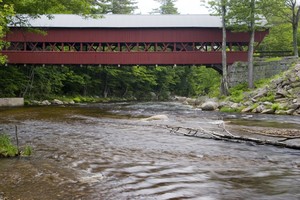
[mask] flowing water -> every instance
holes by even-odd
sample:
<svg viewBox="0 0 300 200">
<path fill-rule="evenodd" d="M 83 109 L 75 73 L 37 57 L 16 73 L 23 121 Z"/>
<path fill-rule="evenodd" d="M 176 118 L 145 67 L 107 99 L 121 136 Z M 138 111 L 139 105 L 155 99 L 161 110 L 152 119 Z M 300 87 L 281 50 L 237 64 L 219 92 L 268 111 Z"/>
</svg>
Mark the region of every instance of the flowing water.
<svg viewBox="0 0 300 200">
<path fill-rule="evenodd" d="M 214 199 L 283 199 L 296 200 L 300 199 L 300 151 L 246 143 L 234 143 L 223 141 L 190 137 L 170 133 L 164 126 L 177 126 L 195 128 L 199 127 L 214 128 L 221 118 L 238 126 L 282 127 L 300 129 L 300 118 L 268 115 L 228 115 L 215 112 L 203 112 L 188 106 L 175 103 L 112 103 L 106 104 L 81 105 L 66 107 L 38 107 L 4 108 L 0 109 L 0 132 L 5 132 L 14 136 L 15 126 L 18 125 L 20 146 L 27 144 L 33 147 L 33 154 L 28 158 L 0 159 L 0 200 L 5 199 L 13 200 L 54 199 L 120 199 L 203 199 L 207 200 Z M 166 115 L 157 120 L 143 120 L 152 115 Z"/>
</svg>

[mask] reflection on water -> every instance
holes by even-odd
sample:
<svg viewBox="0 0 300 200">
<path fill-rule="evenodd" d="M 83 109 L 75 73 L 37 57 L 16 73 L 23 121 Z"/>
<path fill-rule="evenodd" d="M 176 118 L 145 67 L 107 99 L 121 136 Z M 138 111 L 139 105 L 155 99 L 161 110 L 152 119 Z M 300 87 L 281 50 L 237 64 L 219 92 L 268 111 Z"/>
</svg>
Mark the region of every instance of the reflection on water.
<svg viewBox="0 0 300 200">
<path fill-rule="evenodd" d="M 29 158 L 0 160 L 0 199 L 6 197 L 10 199 L 138 199 L 266 199 L 300 199 L 300 151 L 248 144 L 240 144 L 172 135 L 160 125 L 174 125 L 186 127 L 206 126 L 206 128 L 214 126 L 212 122 L 222 117 L 243 119 L 243 116 L 223 116 L 218 113 L 208 113 L 174 103 L 140 103 L 134 104 L 120 103 L 118 104 L 99 104 L 70 107 L 29 107 L 0 110 L 0 128 L 13 135 L 13 128 L 16 123 L 20 131 L 19 136 L 22 144 L 30 144 L 34 150 L 34 154 Z M 140 118 L 159 114 L 167 115 L 169 119 L 149 121 L 145 121 Z M 299 121 L 291 118 L 294 128 L 298 126 Z M 283 123 L 283 119 L 273 120 L 273 124 Z M 261 123 L 267 124 L 269 119 L 261 119 Z M 247 124 L 249 120 L 239 120 Z M 233 121 L 238 119 L 229 119 Z"/>
</svg>

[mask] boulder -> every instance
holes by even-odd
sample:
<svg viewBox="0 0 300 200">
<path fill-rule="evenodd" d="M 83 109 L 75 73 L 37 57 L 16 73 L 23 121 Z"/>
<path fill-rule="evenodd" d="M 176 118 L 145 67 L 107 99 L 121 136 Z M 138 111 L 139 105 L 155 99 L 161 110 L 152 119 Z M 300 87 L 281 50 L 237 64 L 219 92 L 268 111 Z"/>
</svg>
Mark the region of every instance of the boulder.
<svg viewBox="0 0 300 200">
<path fill-rule="evenodd" d="M 217 105 L 219 104 L 213 101 L 208 101 L 206 102 L 201 105 L 201 109 L 205 111 L 213 111 L 217 109 L 219 105 Z"/>
<path fill-rule="evenodd" d="M 189 105 L 195 105 L 196 103 L 195 104 L 196 100 L 197 99 L 187 98 L 186 100 Z"/>
<path fill-rule="evenodd" d="M 52 104 L 57 105 L 62 105 L 65 104 L 61 101 L 57 99 L 54 99 L 52 102 Z"/>
<path fill-rule="evenodd" d="M 269 90 L 265 87 L 263 88 L 258 90 L 257 93 L 253 98 L 254 99 L 260 98 L 261 97 L 266 96 Z"/>
<path fill-rule="evenodd" d="M 286 114 L 289 115 L 294 115 L 292 114 L 296 111 L 294 109 L 290 109 L 286 111 Z"/>
<path fill-rule="evenodd" d="M 233 103 L 230 107 L 230 108 L 235 109 L 239 108 L 241 106 L 237 103 Z"/>
<path fill-rule="evenodd" d="M 300 103 L 297 103 L 293 104 L 289 106 L 291 109 L 296 110 L 299 108 L 300 108 Z"/>
<path fill-rule="evenodd" d="M 257 113 L 260 113 L 264 110 L 266 109 L 264 105 L 260 105 L 256 108 L 251 112 Z"/>
<path fill-rule="evenodd" d="M 241 111 L 243 113 L 251 112 L 253 110 L 252 106 L 250 106 L 246 108 Z"/>
<path fill-rule="evenodd" d="M 266 109 L 261 112 L 263 114 L 273 114 L 276 112 L 272 109 Z"/>
<path fill-rule="evenodd" d="M 187 98 L 186 97 L 176 96 L 173 98 L 177 101 L 181 102 L 185 102 Z"/>
<path fill-rule="evenodd" d="M 41 102 L 41 105 L 51 105 L 51 103 L 47 100 L 45 100 Z"/>
<path fill-rule="evenodd" d="M 286 90 L 280 89 L 278 91 L 277 89 L 276 96 L 276 97 L 280 98 L 284 97 L 283 98 L 288 96 L 288 94 Z"/>
</svg>

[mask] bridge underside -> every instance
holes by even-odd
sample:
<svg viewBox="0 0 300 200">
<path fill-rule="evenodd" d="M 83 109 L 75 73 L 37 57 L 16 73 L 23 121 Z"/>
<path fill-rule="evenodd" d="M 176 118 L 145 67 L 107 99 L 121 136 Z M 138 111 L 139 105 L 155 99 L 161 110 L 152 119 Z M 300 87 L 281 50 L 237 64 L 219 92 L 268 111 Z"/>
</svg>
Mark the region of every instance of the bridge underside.
<svg viewBox="0 0 300 200">
<path fill-rule="evenodd" d="M 12 30 L 12 33 L 8 34 L 6 40 L 10 42 L 10 46 L 1 52 L 8 57 L 8 64 L 58 65 L 115 65 L 119 66 L 138 65 L 203 65 L 216 66 L 221 64 L 222 59 L 221 52 L 222 40 L 221 29 L 209 29 L 193 28 L 185 29 L 181 28 L 173 29 L 146 29 L 142 30 L 136 29 L 115 29 L 111 30 L 105 29 L 94 30 L 86 29 L 53 29 L 47 30 L 47 35 L 26 32 L 17 28 Z M 246 61 L 249 37 L 248 33 L 235 33 L 228 31 L 227 49 L 228 65 L 238 61 Z M 258 45 L 267 33 L 267 31 L 262 32 L 257 32 L 255 41 Z"/>
</svg>

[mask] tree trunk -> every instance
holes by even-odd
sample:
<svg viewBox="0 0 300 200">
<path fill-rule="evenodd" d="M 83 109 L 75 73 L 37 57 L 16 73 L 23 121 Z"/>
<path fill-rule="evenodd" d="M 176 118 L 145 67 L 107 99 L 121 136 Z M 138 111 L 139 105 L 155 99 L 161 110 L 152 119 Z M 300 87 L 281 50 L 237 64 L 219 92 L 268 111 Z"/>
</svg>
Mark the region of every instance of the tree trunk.
<svg viewBox="0 0 300 200">
<path fill-rule="evenodd" d="M 293 37 L 293 47 L 294 55 L 295 57 L 299 57 L 298 48 L 298 40 L 297 42 L 298 31 L 297 33 L 298 29 L 299 18 L 300 12 L 300 7 L 298 7 L 296 13 L 293 13 L 292 25 Z"/>
<path fill-rule="evenodd" d="M 226 23 L 225 19 L 226 13 L 226 9 L 225 0 L 222 0 L 222 37 L 222 71 L 223 73 L 222 78 L 221 89 L 221 93 L 226 96 L 228 96 L 229 92 L 227 91 L 229 90 L 228 83 L 228 79 L 227 62 L 227 55 L 226 50 L 227 46 L 226 43 L 227 39 L 226 30 Z"/>
<path fill-rule="evenodd" d="M 250 40 L 248 50 L 248 87 L 250 88 L 254 88 L 253 70 L 253 59 L 254 47 L 255 29 L 255 20 L 254 16 L 255 8 L 255 1 L 253 0 L 251 0 L 251 4 L 250 6 L 251 12 L 251 16 L 250 33 Z"/>
<path fill-rule="evenodd" d="M 294 55 L 295 57 L 299 57 L 298 52 L 298 46 L 297 37 L 298 33 L 297 35 L 298 26 L 298 22 L 297 24 L 293 24 L 293 47 Z"/>
</svg>

